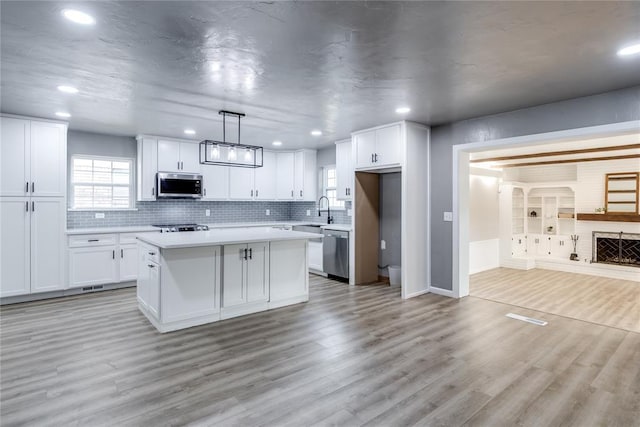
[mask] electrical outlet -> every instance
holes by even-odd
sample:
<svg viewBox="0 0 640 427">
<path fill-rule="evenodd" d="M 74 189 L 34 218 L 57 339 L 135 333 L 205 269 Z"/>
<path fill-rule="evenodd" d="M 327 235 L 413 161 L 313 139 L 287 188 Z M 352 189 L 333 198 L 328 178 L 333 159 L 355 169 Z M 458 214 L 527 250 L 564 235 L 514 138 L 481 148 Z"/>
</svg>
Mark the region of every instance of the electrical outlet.
<svg viewBox="0 0 640 427">
<path fill-rule="evenodd" d="M 209 217 L 211 213 L 210 210 L 211 209 L 206 209 L 205 212 L 205 216 Z"/>
<path fill-rule="evenodd" d="M 306 216 L 311 216 L 311 211 L 309 210 L 306 211 Z"/>
<path fill-rule="evenodd" d="M 105 217 L 105 213 L 95 213 L 95 218 L 98 219 L 104 219 Z"/>
<path fill-rule="evenodd" d="M 265 211 L 266 216 L 270 216 L 270 209 L 266 209 L 266 213 Z"/>
<path fill-rule="evenodd" d="M 381 240 L 381 244 L 380 246 L 381 250 L 385 250 L 386 248 L 386 242 L 385 240 Z"/>
<path fill-rule="evenodd" d="M 453 220 L 453 216 L 452 212 L 444 212 L 443 220 L 447 222 L 452 222 Z"/>
</svg>

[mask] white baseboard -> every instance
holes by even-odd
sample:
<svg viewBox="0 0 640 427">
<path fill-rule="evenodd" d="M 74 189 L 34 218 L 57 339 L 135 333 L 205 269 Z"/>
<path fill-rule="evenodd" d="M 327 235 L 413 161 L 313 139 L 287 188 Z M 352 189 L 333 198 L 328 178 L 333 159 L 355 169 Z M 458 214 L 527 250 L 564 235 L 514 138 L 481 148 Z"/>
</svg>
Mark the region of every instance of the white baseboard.
<svg viewBox="0 0 640 427">
<path fill-rule="evenodd" d="M 431 286 L 429 290 L 429 292 L 435 294 L 452 298 L 454 298 L 454 294 L 452 290 L 449 290 Z"/>
</svg>

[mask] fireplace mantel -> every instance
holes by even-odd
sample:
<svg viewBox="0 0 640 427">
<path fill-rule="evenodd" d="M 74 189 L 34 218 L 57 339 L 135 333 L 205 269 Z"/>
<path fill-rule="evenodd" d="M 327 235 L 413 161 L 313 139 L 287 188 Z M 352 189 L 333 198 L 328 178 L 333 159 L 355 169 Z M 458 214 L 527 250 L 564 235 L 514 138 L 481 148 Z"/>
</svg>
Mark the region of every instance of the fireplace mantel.
<svg viewBox="0 0 640 427">
<path fill-rule="evenodd" d="M 640 215 L 631 213 L 629 214 L 608 214 L 586 213 L 577 213 L 577 221 L 596 221 L 619 222 L 640 222 Z"/>
</svg>

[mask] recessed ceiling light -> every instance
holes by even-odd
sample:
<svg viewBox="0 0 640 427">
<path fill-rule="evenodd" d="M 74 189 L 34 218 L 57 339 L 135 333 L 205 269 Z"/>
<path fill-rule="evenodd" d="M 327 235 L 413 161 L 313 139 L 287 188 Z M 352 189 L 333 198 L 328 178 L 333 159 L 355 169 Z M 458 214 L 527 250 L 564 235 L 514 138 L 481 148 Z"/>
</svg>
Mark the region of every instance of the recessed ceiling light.
<svg viewBox="0 0 640 427">
<path fill-rule="evenodd" d="M 64 9 L 61 14 L 67 19 L 75 23 L 86 25 L 91 25 L 95 24 L 95 19 L 90 15 L 86 13 L 77 10 L 71 9 Z"/>
<path fill-rule="evenodd" d="M 184 132 L 185 134 L 190 135 L 195 135 L 196 133 L 196 131 L 192 129 L 185 129 Z"/>
<path fill-rule="evenodd" d="M 320 136 L 322 135 L 322 131 L 318 130 L 313 130 L 310 132 L 312 136 Z"/>
<path fill-rule="evenodd" d="M 72 115 L 66 112 L 55 112 L 56 116 L 64 118 L 70 118 L 71 116 Z"/>
<path fill-rule="evenodd" d="M 622 48 L 617 52 L 618 56 L 627 56 L 631 55 L 638 54 L 640 53 L 640 43 L 636 44 L 635 44 L 627 46 L 623 48 Z"/>
<path fill-rule="evenodd" d="M 408 107 L 400 107 L 396 108 L 395 112 L 399 114 L 405 114 L 410 112 L 412 110 Z"/>
<path fill-rule="evenodd" d="M 277 146 L 281 146 L 282 144 L 282 142 L 280 141 L 273 141 L 272 145 Z"/>
<path fill-rule="evenodd" d="M 78 93 L 78 89 L 71 86 L 61 85 L 57 87 L 58 90 L 65 93 L 74 94 Z"/>
</svg>

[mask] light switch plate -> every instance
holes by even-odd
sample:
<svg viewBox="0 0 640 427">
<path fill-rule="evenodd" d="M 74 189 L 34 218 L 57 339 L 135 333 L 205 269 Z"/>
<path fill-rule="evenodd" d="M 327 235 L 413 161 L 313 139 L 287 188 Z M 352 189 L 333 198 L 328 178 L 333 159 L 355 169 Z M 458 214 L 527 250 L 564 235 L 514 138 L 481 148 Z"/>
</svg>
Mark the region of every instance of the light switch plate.
<svg viewBox="0 0 640 427">
<path fill-rule="evenodd" d="M 443 220 L 447 222 L 452 222 L 453 220 L 453 216 L 452 212 L 444 212 L 444 218 Z"/>
<path fill-rule="evenodd" d="M 95 213 L 95 218 L 98 219 L 104 219 L 105 217 L 105 213 Z"/>
<path fill-rule="evenodd" d="M 210 209 L 206 209 L 205 212 L 205 216 L 209 217 L 210 215 Z"/>
<path fill-rule="evenodd" d="M 270 209 L 266 209 L 266 213 L 265 211 L 266 216 L 270 216 Z"/>
<path fill-rule="evenodd" d="M 385 240 L 381 240 L 381 244 L 380 246 L 381 250 L 385 250 L 386 248 L 386 242 Z"/>
</svg>

